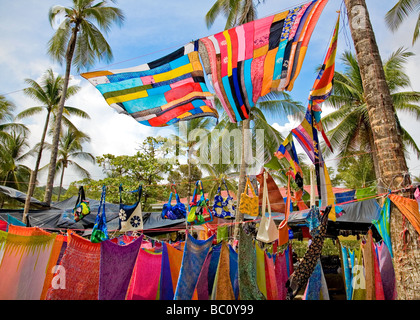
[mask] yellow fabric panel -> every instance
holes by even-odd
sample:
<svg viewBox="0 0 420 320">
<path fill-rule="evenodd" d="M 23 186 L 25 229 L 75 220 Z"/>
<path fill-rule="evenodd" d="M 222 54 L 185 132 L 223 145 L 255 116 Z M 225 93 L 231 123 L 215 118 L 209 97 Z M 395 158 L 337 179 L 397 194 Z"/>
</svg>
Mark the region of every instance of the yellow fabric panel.
<svg viewBox="0 0 420 320">
<path fill-rule="evenodd" d="M 253 57 L 254 59 L 267 54 L 267 53 L 269 46 L 268 44 L 266 45 L 254 50 L 253 55 Z"/>
<path fill-rule="evenodd" d="M 286 18 L 289 12 L 290 11 L 284 11 L 286 12 L 279 13 L 274 16 L 273 21 L 273 22 L 280 21 Z"/>
<path fill-rule="evenodd" d="M 196 51 L 189 53 L 188 56 L 191 63 L 194 71 L 203 70 L 203 68 L 199 58 L 199 55 L 197 51 Z"/>
<path fill-rule="evenodd" d="M 228 64 L 227 68 L 228 76 L 232 76 L 232 52 L 230 35 L 229 35 L 228 31 L 224 31 L 223 34 L 226 40 L 227 44 L 227 48 Z"/>
<path fill-rule="evenodd" d="M 108 104 L 125 102 L 128 101 L 136 99 L 143 98 L 148 96 L 147 91 L 148 90 L 143 90 L 138 92 L 124 95 L 113 97 L 106 99 L 106 100 Z"/>
<path fill-rule="evenodd" d="M 112 75 L 113 73 L 109 71 L 97 71 L 95 72 L 84 73 L 80 75 L 86 79 L 88 79 L 103 76 Z"/>
<path fill-rule="evenodd" d="M 175 78 L 194 71 L 193 68 L 192 64 L 188 64 L 167 72 L 155 75 L 153 77 L 156 83 L 170 80 L 171 79 Z"/>
</svg>

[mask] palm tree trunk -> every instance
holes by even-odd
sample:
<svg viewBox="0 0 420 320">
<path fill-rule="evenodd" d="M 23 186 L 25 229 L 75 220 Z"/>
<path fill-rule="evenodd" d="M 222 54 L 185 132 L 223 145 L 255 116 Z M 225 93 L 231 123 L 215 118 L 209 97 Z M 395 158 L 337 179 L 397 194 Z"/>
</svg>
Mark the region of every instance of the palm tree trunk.
<svg viewBox="0 0 420 320">
<path fill-rule="evenodd" d="M 403 186 L 405 175 L 408 170 L 402 146 L 402 139 L 395 120 L 395 112 L 389 90 L 386 81 L 379 51 L 366 6 L 365 0 L 345 0 L 350 28 L 356 51 L 362 79 L 365 96 L 377 157 L 379 171 L 381 182 L 393 190 Z M 420 251 L 417 242 L 418 235 L 410 223 L 405 224 L 410 235 L 407 244 L 407 249 L 403 252 L 403 240 L 399 237 L 403 223 L 403 215 L 394 205 L 391 214 L 391 230 L 392 248 L 394 253 L 394 266 L 397 282 L 397 289 L 398 299 L 420 299 L 420 293 L 418 286 L 420 282 Z"/>
<path fill-rule="evenodd" d="M 58 194 L 57 201 L 60 201 L 61 192 L 62 190 L 63 180 L 64 176 L 65 166 L 63 165 L 61 176 L 60 181 L 59 193 Z"/>
<path fill-rule="evenodd" d="M 42 135 L 38 154 L 34 170 L 32 171 L 31 172 L 30 180 L 26 197 L 25 202 L 23 214 L 22 222 L 26 224 L 27 222 L 27 215 L 29 211 L 30 205 L 30 200 L 33 195 L 36 183 L 37 176 L 39 168 L 42 155 L 43 147 L 45 140 L 46 135 L 48 128 L 49 121 L 50 115 L 50 108 L 47 113 L 47 117 L 46 118 Z"/>
<path fill-rule="evenodd" d="M 44 197 L 44 202 L 51 204 L 52 193 L 55 175 L 59 141 L 61 129 L 61 124 L 64 107 L 70 75 L 72 60 L 76 44 L 78 28 L 77 24 L 73 29 L 73 33 L 69 42 L 66 54 L 66 69 L 63 86 L 63 91 L 60 98 L 56 120 L 54 129 L 52 145 L 51 157 L 49 165 L 49 169 L 47 181 L 46 189 Z"/>
<path fill-rule="evenodd" d="M 236 221 L 235 225 L 234 234 L 234 239 L 236 239 L 239 233 L 240 222 L 244 221 L 243 220 L 243 214 L 239 210 L 240 197 L 244 190 L 246 181 L 245 179 L 246 175 L 247 165 L 246 158 L 247 152 L 250 152 L 250 147 L 249 149 L 250 142 L 245 139 L 246 135 L 245 132 L 250 129 L 250 119 L 246 119 L 242 121 L 241 129 L 242 133 L 241 159 L 241 162 L 239 180 L 237 194 L 237 207 L 235 221 Z"/>
</svg>

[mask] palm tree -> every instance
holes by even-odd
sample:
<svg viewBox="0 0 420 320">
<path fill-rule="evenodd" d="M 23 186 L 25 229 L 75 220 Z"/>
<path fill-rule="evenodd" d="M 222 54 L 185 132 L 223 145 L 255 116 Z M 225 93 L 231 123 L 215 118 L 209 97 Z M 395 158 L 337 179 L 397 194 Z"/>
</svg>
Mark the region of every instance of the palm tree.
<svg viewBox="0 0 420 320">
<path fill-rule="evenodd" d="M 1 142 L 3 146 L 0 150 L 0 181 L 2 185 L 8 186 L 22 191 L 26 189 L 29 179 L 31 171 L 27 166 L 21 164 L 30 154 L 24 150 L 29 146 L 25 134 L 14 130 L 12 130 L 8 135 L 0 138 Z"/>
<path fill-rule="evenodd" d="M 95 164 L 95 157 L 90 153 L 83 151 L 82 143 L 91 141 L 90 140 L 89 136 L 80 131 L 75 131 L 68 129 L 62 136 L 59 142 L 58 160 L 56 166 L 56 174 L 61 170 L 60 184 L 58 196 L 57 201 L 59 201 L 62 189 L 65 169 L 71 166 L 79 173 L 85 178 L 90 179 L 90 173 L 74 160 L 76 159 L 80 159 L 89 161 Z M 46 143 L 46 147 L 51 150 L 52 146 L 51 145 Z"/>
<path fill-rule="evenodd" d="M 106 1 L 95 2 L 94 0 L 73 0 L 73 7 L 53 6 L 49 12 L 49 20 L 52 26 L 60 13 L 65 13 L 65 17 L 55 33 L 48 43 L 48 54 L 55 60 L 61 63 L 65 62 L 66 69 L 64 77 L 63 90 L 58 106 L 58 110 L 54 130 L 51 157 L 44 200 L 48 205 L 51 201 L 53 184 L 55 174 L 63 111 L 69 83 L 71 66 L 74 65 L 78 71 L 83 67 L 87 67 L 92 66 L 95 61 L 105 58 L 109 61 L 112 59 L 112 50 L 101 32 L 101 30 L 107 33 L 110 29 L 113 23 L 121 25 L 124 20 L 124 16 L 121 10 L 115 7 L 108 6 Z"/>
<path fill-rule="evenodd" d="M 18 123 L 13 122 L 15 121 L 13 113 L 16 107 L 13 102 L 12 102 L 7 99 L 2 95 L 0 95 L 0 137 L 3 138 L 9 135 L 8 130 L 20 130 L 21 134 L 29 130 L 25 125 Z"/>
<path fill-rule="evenodd" d="M 392 31 L 396 31 L 401 25 L 408 16 L 413 13 L 414 14 L 419 13 L 413 35 L 413 39 L 412 44 L 414 45 L 418 38 L 420 34 L 420 0 L 399 0 L 392 9 L 389 10 L 385 16 L 385 20 L 388 26 Z"/>
<path fill-rule="evenodd" d="M 344 158 L 362 150 L 373 153 L 371 155 L 377 179 L 380 177 L 373 136 L 359 64 L 355 56 L 351 52 L 347 51 L 340 57 L 346 68 L 345 72 L 335 72 L 333 92 L 328 101 L 328 103 L 337 110 L 323 117 L 322 121 L 326 128 L 333 128 L 327 132 L 334 150 L 339 152 L 338 157 Z M 420 92 L 412 91 L 401 91 L 404 89 L 411 86 L 410 80 L 404 72 L 404 65 L 409 57 L 414 55 L 411 53 L 401 48 L 396 51 L 387 59 L 383 63 L 384 74 L 391 94 L 391 98 L 395 109 L 400 112 L 404 112 L 408 113 L 414 117 L 420 120 L 420 108 L 417 104 L 420 100 Z M 404 147 L 408 147 L 414 151 L 417 157 L 420 157 L 420 150 L 411 136 L 400 124 L 396 113 L 394 113 L 395 120 L 401 133 Z M 326 156 L 332 153 L 326 148 L 325 153 Z"/>
<path fill-rule="evenodd" d="M 194 118 L 190 120 L 185 122 L 178 122 L 175 126 L 178 130 L 179 136 L 173 135 L 173 138 L 177 140 L 181 148 L 186 148 L 188 170 L 187 201 L 190 202 L 191 190 L 191 168 L 193 156 L 195 152 L 195 148 L 198 142 L 197 138 L 201 136 L 208 135 L 212 120 L 209 118 Z"/>
<path fill-rule="evenodd" d="M 366 108 L 369 116 L 371 129 L 373 134 L 374 150 L 376 151 L 379 177 L 388 188 L 395 190 L 401 184 L 410 182 L 406 174 L 408 170 L 403 148 L 403 139 L 400 128 L 396 119 L 391 93 L 386 80 L 385 74 L 365 0 L 344 0 L 347 10 L 350 29 L 353 40 L 360 71 L 364 94 L 366 101 Z M 399 210 L 393 206 L 390 222 L 392 246 L 393 252 L 400 252 L 398 258 L 394 257 L 394 266 L 397 282 L 396 288 L 399 299 L 412 299 L 418 298 L 418 290 L 417 285 L 419 281 L 420 259 L 415 237 L 408 239 L 404 239 L 399 235 L 403 221 L 403 216 Z M 409 234 L 416 234 L 414 229 L 409 223 L 407 227 Z M 403 251 L 399 249 L 403 246 L 408 249 Z M 362 24 L 355 23 L 362 20 Z M 361 14 L 364 19 L 359 19 Z"/>
<path fill-rule="evenodd" d="M 29 86 L 23 90 L 25 94 L 41 104 L 41 105 L 28 108 L 17 115 L 16 118 L 19 119 L 27 118 L 45 111 L 47 112 L 43 130 L 40 143 L 38 146 L 38 152 L 36 161 L 34 171 L 32 172 L 24 208 L 23 219 L 25 222 L 26 216 L 29 210 L 30 199 L 33 195 L 34 190 L 39 168 L 47 132 L 50 121 L 51 113 L 55 117 L 60 99 L 64 81 L 63 77 L 59 75 L 56 77 L 52 69 L 48 69 L 42 77 L 40 83 L 37 82 L 31 79 L 25 79 L 25 81 Z M 76 115 L 83 118 L 88 119 L 90 118 L 87 113 L 80 109 L 68 106 L 64 106 L 64 112 L 63 121 L 68 127 L 76 129 L 75 127 L 67 116 L 70 115 Z M 80 90 L 80 86 L 68 86 L 66 99 L 76 94 Z"/>
</svg>

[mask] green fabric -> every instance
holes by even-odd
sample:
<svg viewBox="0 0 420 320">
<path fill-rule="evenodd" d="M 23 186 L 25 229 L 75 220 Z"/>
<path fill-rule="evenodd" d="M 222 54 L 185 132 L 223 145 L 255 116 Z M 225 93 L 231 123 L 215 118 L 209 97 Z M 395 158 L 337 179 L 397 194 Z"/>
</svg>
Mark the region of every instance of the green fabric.
<svg viewBox="0 0 420 320">
<path fill-rule="evenodd" d="M 363 201 L 375 196 L 376 196 L 377 193 L 376 186 L 374 186 L 370 187 L 361 189 L 357 189 L 355 194 L 357 201 Z"/>
<path fill-rule="evenodd" d="M 227 225 L 217 226 L 217 241 L 218 243 L 224 240 L 228 241 L 228 227 Z"/>
<path fill-rule="evenodd" d="M 352 270 L 353 276 L 352 284 L 353 288 L 352 300 L 366 300 L 366 283 L 363 268 L 363 266 L 362 249 L 360 247 L 355 253 L 357 257 L 357 263 L 355 263 L 355 265 Z"/>
<path fill-rule="evenodd" d="M 242 300 L 265 300 L 265 298 L 258 288 L 257 284 L 256 265 L 256 252 L 252 236 L 246 234 L 242 227 L 239 227 L 239 238 L 238 263 L 238 270 L 239 274 L 238 278 L 239 286 L 239 298 Z"/>
</svg>

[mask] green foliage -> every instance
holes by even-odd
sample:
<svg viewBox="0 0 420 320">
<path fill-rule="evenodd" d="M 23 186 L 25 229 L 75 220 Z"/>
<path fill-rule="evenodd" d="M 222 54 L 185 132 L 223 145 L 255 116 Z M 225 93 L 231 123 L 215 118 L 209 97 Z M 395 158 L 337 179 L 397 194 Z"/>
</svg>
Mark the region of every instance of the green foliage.
<svg viewBox="0 0 420 320">
<path fill-rule="evenodd" d="M 77 188 L 81 185 L 85 186 L 85 190 L 86 196 L 90 198 L 99 199 L 103 185 L 107 186 L 106 201 L 113 203 L 119 203 L 120 199 L 119 186 L 121 183 L 123 188 L 122 199 L 124 203 L 134 203 L 136 200 L 136 196 L 125 191 L 133 191 L 137 189 L 139 185 L 143 185 L 143 191 L 141 201 L 143 206 L 143 210 L 149 210 L 151 204 L 160 201 L 167 201 L 169 194 L 169 187 L 166 185 L 161 185 L 165 175 L 168 175 L 173 169 L 173 163 L 169 160 L 172 152 L 166 148 L 166 139 L 159 137 L 147 137 L 143 142 L 138 152 L 132 156 L 125 155 L 117 156 L 110 154 L 105 154 L 96 158 L 97 163 L 101 166 L 106 177 L 100 180 L 86 179 L 72 183 L 67 194 L 77 194 Z"/>
</svg>

